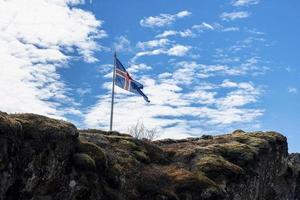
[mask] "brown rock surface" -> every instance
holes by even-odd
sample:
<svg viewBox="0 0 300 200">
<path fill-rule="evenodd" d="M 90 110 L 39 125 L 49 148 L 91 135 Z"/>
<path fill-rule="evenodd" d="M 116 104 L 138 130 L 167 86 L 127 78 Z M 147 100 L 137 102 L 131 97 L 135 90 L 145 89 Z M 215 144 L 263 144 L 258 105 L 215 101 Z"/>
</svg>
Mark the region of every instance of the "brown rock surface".
<svg viewBox="0 0 300 200">
<path fill-rule="evenodd" d="M 279 133 L 271 132 L 258 132 L 246 133 L 240 129 L 231 134 L 218 136 L 208 136 L 179 140 L 163 140 L 153 142 L 135 139 L 128 135 L 115 132 L 108 132 L 90 129 L 85 131 L 77 131 L 75 126 L 67 122 L 51 119 L 43 116 L 31 114 L 9 115 L 5 113 L 0 113 L 0 200 L 18 199 L 23 200 L 62 200 L 172 200 L 216 200 L 220 199 L 235 200 L 296 200 L 300 198 L 300 158 L 299 154 L 288 155 L 286 138 Z"/>
</svg>

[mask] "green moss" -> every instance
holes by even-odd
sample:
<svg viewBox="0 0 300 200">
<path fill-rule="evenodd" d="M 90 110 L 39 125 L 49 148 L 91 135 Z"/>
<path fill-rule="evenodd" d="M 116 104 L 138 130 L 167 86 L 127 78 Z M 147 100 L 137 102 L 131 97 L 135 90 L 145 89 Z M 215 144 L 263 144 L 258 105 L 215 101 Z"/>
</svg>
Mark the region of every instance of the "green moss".
<svg viewBox="0 0 300 200">
<path fill-rule="evenodd" d="M 207 177 L 201 172 L 200 171 L 195 173 L 193 173 L 185 169 L 173 166 L 169 166 L 164 170 L 175 182 L 177 190 L 200 190 L 210 188 L 214 188 L 218 191 L 218 187 L 216 183 Z"/>
<path fill-rule="evenodd" d="M 169 177 L 163 170 L 160 165 L 147 165 L 139 171 L 139 173 L 137 177 L 138 183 L 137 187 L 139 191 L 140 192 L 144 194 L 148 194 L 152 196 L 154 200 L 154 196 L 158 194 L 162 194 L 164 190 L 165 191 L 169 189 L 170 189 L 170 179 Z"/>
<path fill-rule="evenodd" d="M 286 138 L 278 133 L 276 132 L 253 132 L 249 134 L 255 137 L 263 139 L 270 143 L 275 143 L 281 141 L 281 142 L 285 142 L 286 140 Z"/>
<path fill-rule="evenodd" d="M 121 165 L 117 164 L 114 164 L 107 169 L 106 180 L 111 187 L 116 188 L 120 188 L 122 184 L 121 178 L 123 169 Z"/>
<path fill-rule="evenodd" d="M 72 160 L 73 164 L 77 170 L 84 171 L 95 171 L 96 167 L 95 161 L 87 154 L 83 153 L 77 153 L 73 155 Z"/>
<path fill-rule="evenodd" d="M 118 142 L 118 147 L 121 148 L 127 149 L 130 150 L 139 150 L 139 148 L 134 142 L 129 140 L 123 140 L 125 139 L 121 140 Z"/>
<path fill-rule="evenodd" d="M 91 157 L 97 162 L 104 164 L 102 165 L 107 165 L 107 158 L 105 153 L 104 150 L 95 144 L 88 142 L 82 142 L 81 140 L 80 145 L 80 151 L 87 154 Z"/>
<path fill-rule="evenodd" d="M 60 120 L 52 119 L 41 115 L 33 114 L 13 114 L 15 115 L 10 115 L 12 119 L 16 120 L 18 122 L 22 125 L 22 129 L 25 138 L 34 139 L 39 139 L 43 138 L 48 141 L 51 140 L 55 140 L 63 138 L 70 137 L 69 136 L 77 138 L 78 136 L 78 132 L 76 127 L 72 124 L 71 123 Z"/>
<path fill-rule="evenodd" d="M 235 134 L 237 135 L 233 135 L 232 137 L 234 140 L 244 144 L 250 145 L 248 146 L 259 149 L 264 149 L 268 148 L 268 142 L 264 139 L 256 136 L 252 134 Z"/>
<path fill-rule="evenodd" d="M 218 187 L 216 183 L 212 180 L 206 176 L 202 172 L 198 172 L 196 173 L 195 173 L 197 180 L 202 186 L 203 184 L 204 188 L 209 188 L 218 189 Z"/>
<path fill-rule="evenodd" d="M 144 153 L 146 152 L 140 151 L 136 151 L 132 152 L 134 153 L 136 159 L 142 162 L 150 162 L 150 161 L 149 157 Z"/>
<path fill-rule="evenodd" d="M 239 175 L 244 173 L 244 170 L 240 167 L 224 159 L 223 157 L 215 155 L 207 155 L 198 160 L 196 164 L 197 169 L 205 173 L 205 175 L 214 180 L 218 179 L 222 175 L 228 177 Z"/>
<path fill-rule="evenodd" d="M 222 155 L 223 157 L 231 162 L 240 166 L 244 166 L 245 165 L 254 159 L 255 154 L 257 154 L 257 152 L 252 148 L 248 146 L 250 145 L 243 144 L 235 141 L 233 142 L 215 145 L 215 151 L 216 151 Z"/>
<path fill-rule="evenodd" d="M 82 141 L 78 144 L 80 145 L 80 149 L 79 151 L 88 155 L 95 161 L 96 169 L 98 174 L 102 174 L 107 167 L 108 165 L 108 160 L 104 150 L 95 144 L 88 142 L 84 142 Z"/>
</svg>

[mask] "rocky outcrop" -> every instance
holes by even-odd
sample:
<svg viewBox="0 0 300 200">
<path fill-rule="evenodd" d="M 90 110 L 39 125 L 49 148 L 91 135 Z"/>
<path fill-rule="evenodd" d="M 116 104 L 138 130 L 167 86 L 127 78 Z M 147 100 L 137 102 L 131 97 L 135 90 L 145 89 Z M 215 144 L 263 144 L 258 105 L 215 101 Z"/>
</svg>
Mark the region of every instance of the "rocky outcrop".
<svg viewBox="0 0 300 200">
<path fill-rule="evenodd" d="M 43 116 L 31 114 L 9 115 L 5 113 L 0 113 L 0 200 L 11 200 L 15 199 L 26 200 L 62 200 L 141 200 L 216 200 L 220 199 L 235 200 L 295 200 L 300 199 L 300 154 L 294 154 L 288 155 L 286 137 L 274 132 L 260 132 L 246 133 L 240 130 L 231 134 L 211 137 L 207 135 L 200 138 L 192 138 L 181 140 L 164 140 L 152 142 L 145 140 L 138 140 L 126 134 L 94 130 L 78 131 L 75 126 L 67 122 L 51 119 Z"/>
</svg>

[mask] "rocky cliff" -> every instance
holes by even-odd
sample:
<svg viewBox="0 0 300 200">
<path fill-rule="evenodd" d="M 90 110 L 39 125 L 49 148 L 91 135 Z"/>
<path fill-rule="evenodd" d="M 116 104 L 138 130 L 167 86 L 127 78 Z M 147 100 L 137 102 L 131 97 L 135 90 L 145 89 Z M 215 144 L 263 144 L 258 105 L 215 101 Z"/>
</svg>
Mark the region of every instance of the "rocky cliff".
<svg viewBox="0 0 300 200">
<path fill-rule="evenodd" d="M 220 199 L 233 200 L 295 200 L 300 199 L 300 158 L 299 154 L 288 155 L 286 138 L 278 133 L 272 132 L 261 132 L 245 133 L 240 130 L 227 135 L 217 136 L 205 136 L 181 140 L 165 140 L 153 142 L 135 139 L 128 135 L 114 132 L 107 132 L 96 130 L 78 131 L 75 126 L 69 123 L 32 114 L 9 115 L 5 113 L 0 113 L 0 200 L 11 200 L 15 199 L 26 200 L 157 200 L 216 200 Z"/>
</svg>

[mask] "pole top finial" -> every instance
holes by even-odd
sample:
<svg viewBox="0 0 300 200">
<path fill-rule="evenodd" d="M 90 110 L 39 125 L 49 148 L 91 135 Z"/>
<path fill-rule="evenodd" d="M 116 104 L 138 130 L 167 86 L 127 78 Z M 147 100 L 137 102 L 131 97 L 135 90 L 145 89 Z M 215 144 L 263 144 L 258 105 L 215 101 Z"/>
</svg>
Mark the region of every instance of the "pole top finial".
<svg viewBox="0 0 300 200">
<path fill-rule="evenodd" d="M 118 56 L 117 55 L 115 50 L 114 53 L 114 57 Z"/>
</svg>

